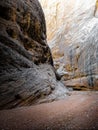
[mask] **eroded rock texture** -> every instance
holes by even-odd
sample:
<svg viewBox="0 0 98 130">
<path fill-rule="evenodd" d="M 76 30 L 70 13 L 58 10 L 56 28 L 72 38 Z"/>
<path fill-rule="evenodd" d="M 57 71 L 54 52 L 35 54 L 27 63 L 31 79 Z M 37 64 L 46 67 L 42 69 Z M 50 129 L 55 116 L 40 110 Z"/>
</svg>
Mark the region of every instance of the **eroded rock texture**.
<svg viewBox="0 0 98 130">
<path fill-rule="evenodd" d="M 52 51 L 54 59 L 55 66 L 58 68 L 58 72 L 65 76 L 61 79 L 64 80 L 66 85 L 72 87 L 72 86 L 76 89 L 86 89 L 84 90 L 93 89 L 98 90 L 98 1 L 94 0 L 81 0 L 83 1 L 77 0 L 68 0 L 70 1 L 64 0 L 63 1 L 58 0 L 54 2 L 54 7 L 51 1 L 47 1 L 50 3 L 48 9 L 45 10 L 47 22 L 48 22 L 49 44 L 52 49 Z M 50 23 L 55 23 L 57 20 L 57 24 L 60 28 L 56 28 L 51 35 L 51 29 L 50 31 L 51 26 L 48 21 L 49 19 L 48 15 L 51 8 L 57 14 L 56 17 L 55 22 L 50 21 L 52 22 Z M 50 13 L 52 14 L 51 19 L 55 18 L 55 17 L 54 13 Z M 50 35 L 54 36 L 53 37 L 52 39 Z M 43 9 L 45 5 L 43 3 Z M 61 9 L 63 13 L 63 15 L 62 16 Z M 41 0 L 42 2 L 46 0 Z"/>
<path fill-rule="evenodd" d="M 0 109 L 7 108 L 11 108 L 19 106 L 30 105 L 37 103 L 46 102 L 60 98 L 64 98 L 66 95 L 66 89 L 62 83 L 58 82 L 55 76 L 52 58 L 50 50 L 46 42 L 46 28 L 44 16 L 43 12 L 39 3 L 37 0 L 4 0 L 0 1 Z"/>
</svg>

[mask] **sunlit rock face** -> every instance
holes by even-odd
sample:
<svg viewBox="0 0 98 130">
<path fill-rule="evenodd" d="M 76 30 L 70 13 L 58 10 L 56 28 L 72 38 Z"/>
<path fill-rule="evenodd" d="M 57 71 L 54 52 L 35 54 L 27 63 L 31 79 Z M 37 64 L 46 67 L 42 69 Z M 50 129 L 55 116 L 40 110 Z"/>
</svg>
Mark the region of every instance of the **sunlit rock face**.
<svg viewBox="0 0 98 130">
<path fill-rule="evenodd" d="M 48 34 L 49 44 L 52 50 L 55 65 L 58 69 L 58 72 L 65 76 L 62 78 L 67 86 L 72 86 L 76 89 L 98 89 L 98 1 L 94 0 L 72 0 L 66 1 L 68 0 L 61 0 L 63 1 L 58 0 L 54 1 L 55 5 L 49 0 L 49 4 L 43 6 L 44 7 L 45 6 L 46 20 L 47 18 Z M 55 18 L 53 11 L 54 12 L 56 13 L 56 18 L 54 21 L 51 19 Z M 54 29 L 53 33 L 52 31 L 53 27 Z M 50 10 L 51 12 L 49 16 L 49 14 Z"/>
<path fill-rule="evenodd" d="M 70 1 L 64 0 L 51 0 L 53 1 L 49 0 L 48 1 L 46 0 L 39 0 L 44 10 L 46 20 L 47 24 L 47 36 L 49 41 L 53 39 L 52 38 L 56 35 L 57 30 L 61 27 L 59 26 L 63 25 L 65 23 L 64 20 L 67 14 L 72 11 L 72 9 L 75 4 L 75 0 L 68 0 Z"/>
<path fill-rule="evenodd" d="M 61 98 L 65 98 L 67 90 L 63 84 L 59 81 L 57 81 L 53 64 L 51 53 L 49 48 L 47 44 L 46 33 L 46 26 L 43 12 L 41 7 L 38 1 L 36 0 L 2 0 L 4 1 L 0 1 L 0 109 L 5 109 L 12 108 L 20 106 L 24 106 L 41 103 L 43 102 L 47 102 Z"/>
</svg>

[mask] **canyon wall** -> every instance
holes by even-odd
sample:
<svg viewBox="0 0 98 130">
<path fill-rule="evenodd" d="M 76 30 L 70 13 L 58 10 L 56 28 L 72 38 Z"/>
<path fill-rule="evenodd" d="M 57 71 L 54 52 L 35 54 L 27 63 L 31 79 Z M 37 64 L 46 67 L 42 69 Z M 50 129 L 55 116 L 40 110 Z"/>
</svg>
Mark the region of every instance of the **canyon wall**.
<svg viewBox="0 0 98 130">
<path fill-rule="evenodd" d="M 49 48 L 47 44 L 46 33 L 46 26 L 43 12 L 41 7 L 38 1 L 36 0 L 3 0 L 1 1 L 0 2 L 0 109 L 4 109 L 13 108 L 19 106 L 25 106 L 34 104 L 38 103 L 47 102 L 59 99 L 60 98 L 64 98 L 66 95 L 67 90 L 63 84 L 59 81 L 57 81 L 56 76 L 55 70 L 53 66 L 53 62 L 51 53 Z"/>
<path fill-rule="evenodd" d="M 55 67 L 57 68 L 58 73 L 62 75 L 62 79 L 67 86 L 72 87 L 73 85 L 74 89 L 82 90 L 80 89 L 85 90 L 93 89 L 98 90 L 98 1 L 94 0 L 65 0 L 59 1 L 61 0 L 53 0 L 55 1 L 48 0 L 48 3 L 44 0 L 40 0 L 40 1 L 43 6 L 44 11 L 45 13 L 47 24 L 48 30 L 47 28 L 48 34 L 48 42 L 50 47 L 51 47 L 54 60 Z"/>
</svg>

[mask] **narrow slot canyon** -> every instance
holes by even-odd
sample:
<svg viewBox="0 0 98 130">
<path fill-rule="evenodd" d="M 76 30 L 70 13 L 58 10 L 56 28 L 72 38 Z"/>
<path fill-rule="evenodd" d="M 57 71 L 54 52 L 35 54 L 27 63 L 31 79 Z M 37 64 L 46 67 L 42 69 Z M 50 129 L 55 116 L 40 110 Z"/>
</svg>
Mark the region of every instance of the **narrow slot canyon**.
<svg viewBox="0 0 98 130">
<path fill-rule="evenodd" d="M 59 1 L 61 0 L 55 0 L 51 2 L 51 0 L 47 0 L 49 1 L 47 3 L 46 0 L 40 0 L 41 3 L 45 14 L 47 29 L 48 44 L 51 48 L 54 61 L 54 65 L 57 70 L 58 73 L 62 76 L 62 80 L 66 86 L 71 87 L 71 86 L 76 90 L 88 90 L 92 89 L 94 90 L 98 90 L 98 83 L 97 79 L 98 73 L 98 62 L 97 57 L 98 49 L 97 51 L 98 46 L 97 31 L 96 31 L 98 20 L 97 16 L 98 10 L 98 1 L 94 0 L 95 1 L 89 0 L 91 1 L 85 0 L 87 1 L 84 0 L 80 2 L 80 0 L 71 0 L 67 1 L 65 0 Z"/>
<path fill-rule="evenodd" d="M 52 0 L 3 0 L 0 3 L 0 130 L 98 130 L 98 0 Z"/>
</svg>

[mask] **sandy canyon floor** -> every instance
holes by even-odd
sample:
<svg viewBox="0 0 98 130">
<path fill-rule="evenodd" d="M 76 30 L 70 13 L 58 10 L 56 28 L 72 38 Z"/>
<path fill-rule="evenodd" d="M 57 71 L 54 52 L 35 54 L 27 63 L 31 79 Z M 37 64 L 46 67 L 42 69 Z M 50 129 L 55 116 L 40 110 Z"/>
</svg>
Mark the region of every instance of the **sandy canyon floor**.
<svg viewBox="0 0 98 130">
<path fill-rule="evenodd" d="M 70 96 L 67 96 L 66 99 L 52 102 L 53 103 L 46 103 L 34 106 L 17 108 L 16 109 L 6 110 L 0 111 L 0 130 L 97 130 L 98 128 L 98 92 L 96 91 L 87 91 L 89 92 L 80 91 L 82 92 L 76 91 L 72 92 L 70 92 Z"/>
</svg>

